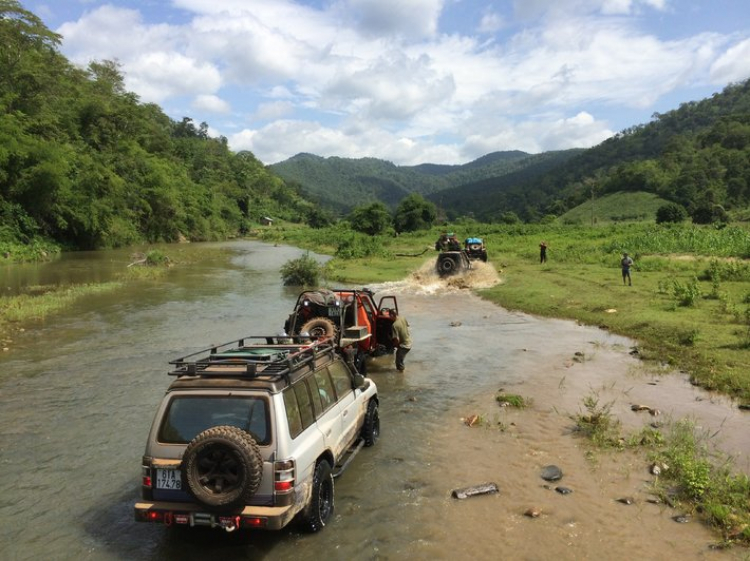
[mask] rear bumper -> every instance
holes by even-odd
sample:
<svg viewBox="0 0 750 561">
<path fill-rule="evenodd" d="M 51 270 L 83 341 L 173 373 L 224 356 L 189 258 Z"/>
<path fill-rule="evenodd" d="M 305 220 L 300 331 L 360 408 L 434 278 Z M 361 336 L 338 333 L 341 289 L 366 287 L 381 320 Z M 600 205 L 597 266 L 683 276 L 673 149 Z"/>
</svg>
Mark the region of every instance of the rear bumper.
<svg viewBox="0 0 750 561">
<path fill-rule="evenodd" d="M 142 501 L 134 504 L 134 517 L 137 522 L 146 522 L 159 523 L 169 526 L 203 526 L 226 529 L 230 531 L 236 529 L 253 529 L 278 530 L 289 524 L 296 513 L 293 505 L 278 507 L 247 506 L 241 510 L 237 510 L 229 512 L 211 512 L 194 503 L 150 502 Z"/>
</svg>

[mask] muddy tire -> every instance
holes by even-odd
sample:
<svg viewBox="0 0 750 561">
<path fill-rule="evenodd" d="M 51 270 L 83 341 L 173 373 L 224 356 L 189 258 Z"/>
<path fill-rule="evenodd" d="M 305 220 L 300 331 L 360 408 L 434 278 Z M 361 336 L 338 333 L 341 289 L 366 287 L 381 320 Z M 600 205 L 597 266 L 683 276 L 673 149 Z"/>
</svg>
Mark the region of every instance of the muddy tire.
<svg viewBox="0 0 750 561">
<path fill-rule="evenodd" d="M 333 515 L 334 507 L 334 480 L 330 465 L 326 460 L 322 460 L 316 465 L 313 479 L 311 495 L 309 502 L 301 513 L 300 521 L 303 528 L 309 532 L 317 532 L 323 529 L 330 520 Z"/>
<path fill-rule="evenodd" d="M 453 274 L 458 271 L 460 264 L 459 266 L 458 260 L 455 255 L 444 254 L 439 257 L 437 267 L 439 275 L 449 275 Z"/>
<path fill-rule="evenodd" d="M 232 509 L 246 504 L 259 488 L 262 476 L 263 461 L 258 445 L 250 434 L 236 427 L 230 426 L 218 426 L 207 429 L 196 436 L 186 447 L 182 463 L 182 471 L 186 486 L 197 502 L 209 509 Z"/>
<path fill-rule="evenodd" d="M 378 405 L 375 400 L 371 400 L 368 405 L 364 423 L 362 430 L 361 435 L 364 440 L 366 448 L 367 447 L 373 446 L 378 440 L 380 433 L 380 426 Z"/>
<path fill-rule="evenodd" d="M 307 333 L 313 338 L 332 337 L 336 335 L 337 329 L 333 321 L 328 318 L 318 317 L 319 318 L 314 318 L 306 322 L 300 329 L 300 333 Z"/>
</svg>

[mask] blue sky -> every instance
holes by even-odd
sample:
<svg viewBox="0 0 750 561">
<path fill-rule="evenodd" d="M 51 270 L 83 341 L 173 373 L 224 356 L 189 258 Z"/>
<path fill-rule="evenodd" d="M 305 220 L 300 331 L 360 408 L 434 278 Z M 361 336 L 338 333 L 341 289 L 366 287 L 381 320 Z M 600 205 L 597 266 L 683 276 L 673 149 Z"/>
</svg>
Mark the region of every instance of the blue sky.
<svg viewBox="0 0 750 561">
<path fill-rule="evenodd" d="M 746 0 L 127 0 L 20 0 L 63 38 L 61 51 L 72 61 L 85 67 L 91 60 L 118 60 L 128 88 L 144 101 L 157 103 L 173 118 L 208 122 L 210 133 L 227 137 L 232 150 L 250 150 L 263 162 L 270 165 L 303 151 L 324 156 L 383 158 L 400 165 L 427 163 L 460 164 L 499 150 L 543 151 L 593 146 L 627 127 L 648 122 L 654 113 L 670 111 L 681 103 L 708 97 L 729 84 L 750 78 L 750 3 Z"/>
</svg>

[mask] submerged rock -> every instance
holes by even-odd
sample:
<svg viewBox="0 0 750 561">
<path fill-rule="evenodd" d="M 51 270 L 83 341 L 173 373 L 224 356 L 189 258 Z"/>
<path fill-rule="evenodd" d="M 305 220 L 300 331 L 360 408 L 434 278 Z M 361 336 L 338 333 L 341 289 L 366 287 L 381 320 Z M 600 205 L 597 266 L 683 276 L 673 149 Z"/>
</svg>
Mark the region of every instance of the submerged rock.
<svg viewBox="0 0 750 561">
<path fill-rule="evenodd" d="M 563 472 L 558 466 L 554 465 L 548 465 L 543 468 L 541 474 L 542 479 L 549 481 L 556 481 L 560 480 L 563 476 Z"/>
</svg>

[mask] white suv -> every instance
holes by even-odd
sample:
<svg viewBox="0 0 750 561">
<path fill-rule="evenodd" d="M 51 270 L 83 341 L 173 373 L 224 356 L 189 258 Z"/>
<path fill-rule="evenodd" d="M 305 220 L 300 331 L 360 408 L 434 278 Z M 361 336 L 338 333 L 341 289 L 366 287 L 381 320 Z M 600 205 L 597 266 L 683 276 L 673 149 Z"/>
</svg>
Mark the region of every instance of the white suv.
<svg viewBox="0 0 750 561">
<path fill-rule="evenodd" d="M 191 526 L 207 526 L 231 531 L 237 529 L 280 529 L 294 520 L 313 533 L 323 528 L 332 516 L 334 507 L 334 480 L 363 446 L 373 446 L 380 432 L 377 389 L 373 381 L 361 376 L 329 340 L 312 341 L 299 337 L 246 337 L 171 361 L 174 379 L 159 407 L 150 431 L 142 464 L 142 500 L 134 506 L 136 521 Z"/>
</svg>

